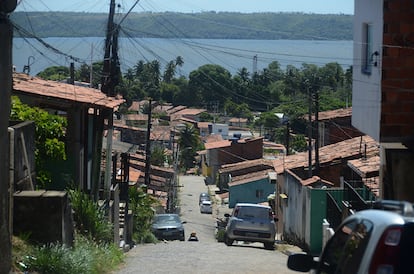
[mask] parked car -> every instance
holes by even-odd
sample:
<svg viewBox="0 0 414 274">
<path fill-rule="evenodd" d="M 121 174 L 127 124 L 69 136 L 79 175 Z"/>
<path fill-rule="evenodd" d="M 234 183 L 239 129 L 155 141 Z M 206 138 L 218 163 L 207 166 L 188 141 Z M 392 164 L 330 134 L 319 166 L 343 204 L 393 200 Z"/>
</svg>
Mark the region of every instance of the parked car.
<svg viewBox="0 0 414 274">
<path fill-rule="evenodd" d="M 210 195 L 208 193 L 204 192 L 202 192 L 201 194 L 200 192 L 199 199 L 199 204 L 203 201 L 210 201 L 211 199 L 210 200 Z"/>
<path fill-rule="evenodd" d="M 319 258 L 309 254 L 303 253 L 292 254 L 288 258 L 287 264 L 290 269 L 302 272 L 308 272 L 313 269 L 317 273 L 342 273 L 346 274 L 371 273 L 391 274 L 394 273 L 413 273 L 412 258 L 412 250 L 414 246 L 414 229 L 413 206 L 411 203 L 394 201 L 380 201 L 374 205 L 374 209 L 369 209 L 360 211 L 346 218 L 338 228 L 325 246 Z"/>
<path fill-rule="evenodd" d="M 275 236 L 276 232 L 275 225 L 276 218 L 274 218 L 273 212 L 270 206 L 261 205 L 249 203 L 237 203 L 234 208 L 231 215 L 226 213 L 225 216 L 228 220 L 224 236 L 224 243 L 229 246 L 233 244 L 234 241 L 259 242 L 263 243 L 266 249 L 274 249 Z"/>
<path fill-rule="evenodd" d="M 185 241 L 185 230 L 183 224 L 185 223 L 180 218 L 178 214 L 156 214 L 154 218 L 151 228 L 152 232 L 158 239 L 163 240 L 176 240 Z"/>
<path fill-rule="evenodd" d="M 205 200 L 200 203 L 200 213 L 205 213 L 212 214 L 212 202 L 207 200 Z"/>
</svg>

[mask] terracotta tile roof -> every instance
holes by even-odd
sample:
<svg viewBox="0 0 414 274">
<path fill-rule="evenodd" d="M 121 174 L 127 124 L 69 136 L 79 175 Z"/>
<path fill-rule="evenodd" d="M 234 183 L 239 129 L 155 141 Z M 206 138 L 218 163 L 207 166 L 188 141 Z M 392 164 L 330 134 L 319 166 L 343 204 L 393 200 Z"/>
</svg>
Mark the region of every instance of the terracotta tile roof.
<svg viewBox="0 0 414 274">
<path fill-rule="evenodd" d="M 378 176 L 380 168 L 380 157 L 378 156 L 373 156 L 375 157 L 371 157 L 368 159 L 362 158 L 348 161 L 348 166 L 354 170 L 361 178 L 365 178 L 374 177 Z"/>
<path fill-rule="evenodd" d="M 268 173 L 270 172 L 274 172 L 274 170 L 272 169 L 266 169 L 268 170 L 263 170 L 246 174 L 240 176 L 232 177 L 232 178 L 231 182 L 229 182 L 228 186 L 233 186 L 240 185 L 253 182 L 256 181 L 268 178 Z"/>
<path fill-rule="evenodd" d="M 127 115 L 123 115 L 124 120 L 129 121 L 147 121 L 148 119 L 148 115 L 146 114 L 125 114 Z"/>
<path fill-rule="evenodd" d="M 210 149 L 215 149 L 220 148 L 227 147 L 231 146 L 231 141 L 226 140 L 222 140 L 224 141 L 221 141 L 205 143 L 205 149 L 209 150 Z"/>
<path fill-rule="evenodd" d="M 214 142 L 223 141 L 223 139 L 222 135 L 218 134 L 211 134 L 213 135 L 209 135 L 204 139 L 206 143 L 210 143 Z"/>
<path fill-rule="evenodd" d="M 173 106 L 169 104 L 162 104 L 160 105 L 159 105 L 155 107 L 153 107 L 152 112 L 155 113 L 161 113 L 165 112 L 165 113 L 169 110 L 173 108 Z"/>
<path fill-rule="evenodd" d="M 150 135 L 150 139 L 153 140 L 160 140 L 169 141 L 171 138 L 171 128 L 167 126 L 154 126 L 151 131 Z"/>
<path fill-rule="evenodd" d="M 133 101 L 131 105 L 128 109 L 130 111 L 134 111 L 139 112 L 140 110 L 140 106 L 141 108 L 140 102 L 134 101 Z"/>
<path fill-rule="evenodd" d="M 177 106 L 172 108 L 171 108 L 167 110 L 167 113 L 170 115 L 175 113 L 183 109 L 188 108 L 185 106 Z"/>
<path fill-rule="evenodd" d="M 321 121 L 333 119 L 337 118 L 350 117 L 352 116 L 352 107 L 350 108 L 345 108 L 327 111 L 319 112 L 318 115 L 318 120 Z M 316 117 L 312 116 L 312 120 L 316 119 L 314 118 Z"/>
<path fill-rule="evenodd" d="M 191 119 L 183 117 L 172 117 L 173 120 L 178 120 L 184 122 L 190 123 L 194 125 L 198 124 L 196 123 L 198 122 L 193 119 Z"/>
<path fill-rule="evenodd" d="M 188 115 L 197 115 L 206 111 L 205 109 L 200 109 L 188 108 L 184 108 L 186 109 L 182 109 L 174 113 L 174 115 L 181 115 L 179 116 Z"/>
<path fill-rule="evenodd" d="M 271 168 L 272 168 L 272 162 L 271 160 L 261 159 L 257 159 L 253 160 L 248 160 L 236 163 L 222 165 L 219 170 L 219 173 L 228 173 L 234 171 L 241 170 L 245 169 L 249 167 L 260 166 L 265 166 Z"/>
<path fill-rule="evenodd" d="M 364 152 L 366 146 L 367 157 L 370 158 L 379 155 L 379 151 L 378 144 L 375 140 L 368 136 L 363 136 L 350 139 L 334 144 L 321 147 L 319 151 L 319 155 L 320 163 L 326 163 L 357 155 Z M 276 172 L 280 174 L 286 169 L 291 169 L 308 166 L 308 152 L 302 152 L 293 155 L 289 155 L 285 157 L 277 159 L 273 161 Z M 313 156 L 312 160 L 314 165 L 315 160 Z"/>
<path fill-rule="evenodd" d="M 134 182 L 138 182 L 138 179 L 144 174 L 141 171 L 134 168 L 130 167 L 129 172 L 129 181 Z"/>
<path fill-rule="evenodd" d="M 230 121 L 228 122 L 235 123 L 247 123 L 248 119 L 246 118 L 232 118 L 228 120 Z"/>
<path fill-rule="evenodd" d="M 210 122 L 199 122 L 198 121 L 197 126 L 199 129 L 204 129 L 209 127 L 209 125 L 213 124 Z"/>
<path fill-rule="evenodd" d="M 27 75 L 20 73 L 13 73 L 13 93 L 34 96 L 38 96 L 48 100 L 55 105 L 58 106 L 61 101 L 71 104 L 76 103 L 89 105 L 89 107 L 112 108 L 116 108 L 126 100 L 112 97 L 109 97 L 97 89 L 56 82 L 57 81 L 49 81 Z"/>
</svg>

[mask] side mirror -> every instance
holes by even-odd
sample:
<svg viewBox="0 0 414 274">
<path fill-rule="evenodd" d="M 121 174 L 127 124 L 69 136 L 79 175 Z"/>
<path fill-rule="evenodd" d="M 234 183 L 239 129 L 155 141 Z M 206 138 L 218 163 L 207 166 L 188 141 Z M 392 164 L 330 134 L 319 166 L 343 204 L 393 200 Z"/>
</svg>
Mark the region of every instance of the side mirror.
<svg viewBox="0 0 414 274">
<path fill-rule="evenodd" d="M 317 261 L 315 261 L 313 256 L 305 253 L 297 253 L 289 255 L 287 263 L 287 266 L 289 269 L 301 272 L 308 272 L 312 269 L 316 269 L 318 265 Z"/>
</svg>

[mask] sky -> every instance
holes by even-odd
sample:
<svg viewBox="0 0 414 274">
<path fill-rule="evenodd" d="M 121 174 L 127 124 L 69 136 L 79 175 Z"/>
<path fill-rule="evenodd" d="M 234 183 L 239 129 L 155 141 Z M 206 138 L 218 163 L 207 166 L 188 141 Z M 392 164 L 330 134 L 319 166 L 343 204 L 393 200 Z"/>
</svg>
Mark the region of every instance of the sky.
<svg viewBox="0 0 414 274">
<path fill-rule="evenodd" d="M 299 12 L 321 14 L 354 14 L 354 0 L 161 0 L 160 0 L 139 0 L 132 12 L 141 12 L 145 11 L 160 12 L 170 11 L 175 12 L 194 13 L 198 12 L 213 11 L 219 12 L 223 11 L 247 13 L 256 12 Z M 63 11 L 92 12 L 109 12 L 109 6 L 110 0 L 19 0 L 18 6 L 16 11 Z M 117 9 L 118 12 L 126 12 L 135 4 L 136 0 L 116 0 L 116 4 L 120 6 Z"/>
</svg>

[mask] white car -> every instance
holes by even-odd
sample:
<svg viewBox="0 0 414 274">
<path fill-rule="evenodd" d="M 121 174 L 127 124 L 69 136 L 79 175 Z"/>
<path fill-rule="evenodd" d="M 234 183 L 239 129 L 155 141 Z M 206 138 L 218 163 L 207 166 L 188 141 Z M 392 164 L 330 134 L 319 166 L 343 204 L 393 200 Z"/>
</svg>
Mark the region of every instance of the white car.
<svg viewBox="0 0 414 274">
<path fill-rule="evenodd" d="M 212 202 L 208 200 L 205 200 L 200 202 L 200 213 L 205 213 L 212 214 Z"/>
<path fill-rule="evenodd" d="M 346 218 L 336 231 L 332 237 L 327 243 L 319 258 L 315 257 L 311 254 L 301 253 L 291 254 L 288 258 L 287 264 L 290 269 L 302 272 L 308 272 L 314 269 L 316 273 L 323 273 L 364 274 L 368 273 L 395 274 L 404 274 L 413 273 L 412 262 L 412 249 L 414 245 L 414 218 L 413 205 L 407 202 L 391 201 L 384 200 L 377 203 L 374 208 L 360 211 Z"/>
</svg>

